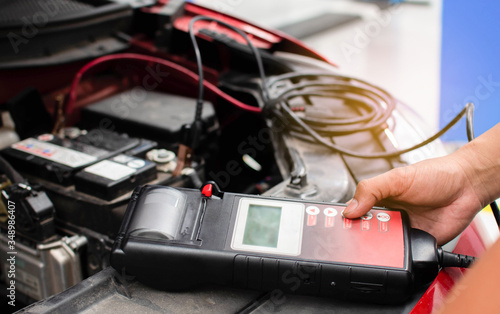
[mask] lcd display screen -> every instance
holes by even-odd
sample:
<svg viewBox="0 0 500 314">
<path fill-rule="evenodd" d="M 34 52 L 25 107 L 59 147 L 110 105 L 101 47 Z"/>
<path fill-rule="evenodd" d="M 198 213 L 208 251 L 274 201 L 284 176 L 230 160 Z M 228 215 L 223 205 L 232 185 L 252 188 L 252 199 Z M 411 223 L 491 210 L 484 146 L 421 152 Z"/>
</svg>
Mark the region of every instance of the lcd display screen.
<svg viewBox="0 0 500 314">
<path fill-rule="evenodd" d="M 248 210 L 248 211 L 243 239 L 243 244 L 250 245 L 277 248 L 278 242 L 282 209 L 281 207 L 267 206 L 262 205 L 250 204 Z"/>
</svg>

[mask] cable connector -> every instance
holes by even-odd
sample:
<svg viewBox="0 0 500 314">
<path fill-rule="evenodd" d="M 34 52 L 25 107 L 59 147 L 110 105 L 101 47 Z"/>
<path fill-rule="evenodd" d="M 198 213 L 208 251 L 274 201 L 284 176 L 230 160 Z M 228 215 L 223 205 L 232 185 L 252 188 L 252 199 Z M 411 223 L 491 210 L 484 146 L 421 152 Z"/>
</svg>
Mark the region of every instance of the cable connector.
<svg viewBox="0 0 500 314">
<path fill-rule="evenodd" d="M 445 251 L 441 248 L 438 248 L 438 255 L 439 263 L 441 267 L 456 267 L 467 268 L 469 267 L 475 262 L 476 258 L 472 256 L 464 255 Z"/>
<path fill-rule="evenodd" d="M 441 268 L 448 267 L 460 267 L 465 268 L 470 266 L 475 261 L 474 257 L 447 252 L 440 247 L 437 246 L 437 242 L 435 238 L 427 232 L 417 229 L 411 229 L 410 233 L 412 262 L 415 281 L 417 285 L 427 284 L 434 280 Z"/>
<path fill-rule="evenodd" d="M 181 138 L 179 148 L 177 154 L 177 164 L 175 169 L 173 172 L 173 176 L 176 177 L 180 175 L 182 171 L 185 167 L 190 167 L 192 159 L 193 152 L 197 147 L 200 141 L 202 130 L 203 125 L 202 121 L 198 120 L 191 124 L 187 124 L 183 125 L 181 132 Z"/>
<path fill-rule="evenodd" d="M 192 124 L 187 124 L 183 125 L 181 132 L 181 144 L 183 144 L 189 147 L 193 150 L 196 150 L 199 144 L 202 132 L 203 126 L 203 124 L 200 117 L 195 120 Z"/>
</svg>

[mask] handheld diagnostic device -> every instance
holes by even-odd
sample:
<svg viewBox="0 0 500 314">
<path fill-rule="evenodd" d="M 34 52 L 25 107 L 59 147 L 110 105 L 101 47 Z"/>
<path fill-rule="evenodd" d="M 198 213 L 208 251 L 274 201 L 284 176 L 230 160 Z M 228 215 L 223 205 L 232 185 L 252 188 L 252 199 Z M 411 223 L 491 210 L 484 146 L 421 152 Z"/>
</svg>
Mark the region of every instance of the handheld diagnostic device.
<svg viewBox="0 0 500 314">
<path fill-rule="evenodd" d="M 347 205 L 229 193 L 221 193 L 215 183 L 208 183 L 200 190 L 155 186 L 140 187 L 135 190 L 111 254 L 111 265 L 120 272 L 135 276 L 139 281 L 154 287 L 170 290 L 183 290 L 209 283 L 266 291 L 280 290 L 286 293 L 338 297 L 385 303 L 396 303 L 405 300 L 415 288 L 433 279 L 438 273 L 442 256 L 434 238 L 425 232 L 410 228 L 405 212 L 383 208 L 374 208 L 360 219 L 351 220 L 342 217 L 341 212 Z"/>
</svg>

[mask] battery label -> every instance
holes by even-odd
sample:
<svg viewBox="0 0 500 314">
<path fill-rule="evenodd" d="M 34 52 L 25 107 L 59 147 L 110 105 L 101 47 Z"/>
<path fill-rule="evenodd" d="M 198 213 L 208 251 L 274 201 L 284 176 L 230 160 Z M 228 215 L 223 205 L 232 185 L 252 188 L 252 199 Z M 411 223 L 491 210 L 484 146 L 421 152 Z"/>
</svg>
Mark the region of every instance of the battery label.
<svg viewBox="0 0 500 314">
<path fill-rule="evenodd" d="M 97 157 L 50 143 L 37 140 L 33 138 L 29 138 L 10 146 L 14 149 L 18 150 L 64 165 L 75 168 L 89 164 L 96 160 Z"/>
<path fill-rule="evenodd" d="M 119 180 L 132 174 L 136 172 L 136 169 L 108 160 L 104 160 L 100 162 L 86 168 L 83 171 L 114 181 Z"/>
</svg>

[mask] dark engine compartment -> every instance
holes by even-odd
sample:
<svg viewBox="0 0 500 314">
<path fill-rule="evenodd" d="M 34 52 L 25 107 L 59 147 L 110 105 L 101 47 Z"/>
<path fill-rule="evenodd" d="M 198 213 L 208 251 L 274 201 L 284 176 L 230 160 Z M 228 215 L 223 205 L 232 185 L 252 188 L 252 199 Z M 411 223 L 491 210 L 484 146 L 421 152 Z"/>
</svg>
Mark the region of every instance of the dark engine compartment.
<svg viewBox="0 0 500 314">
<path fill-rule="evenodd" d="M 345 202 L 352 197 L 357 182 L 399 166 L 445 153 L 439 141 L 404 154 L 389 155 L 401 148 L 418 144 L 427 138 L 423 123 L 410 109 L 386 92 L 366 82 L 342 76 L 332 64 L 291 37 L 264 29 L 235 18 L 182 1 L 133 1 L 126 5 L 109 1 L 52 1 L 53 6 L 40 7 L 37 1 L 18 1 L 32 5 L 32 11 L 19 11 L 13 1 L 0 7 L 0 48 L 10 52 L 0 56 L 0 100 L 5 133 L 0 134 L 2 163 L 1 185 L 5 204 L 0 225 L 2 279 L 7 279 L 9 265 L 4 262 L 10 239 L 6 222 L 9 197 L 16 202 L 18 224 L 15 240 L 18 257 L 24 266 L 18 266 L 18 300 L 26 304 L 58 293 L 107 267 L 111 245 L 117 233 L 132 191 L 137 185 L 152 184 L 198 188 L 207 180 L 215 181 L 225 191 L 324 201 Z M 188 130 L 193 126 L 199 92 L 196 55 L 190 40 L 189 24 L 198 15 L 208 16 L 243 30 L 260 53 L 266 77 L 263 82 L 253 53 L 239 33 L 212 20 L 199 20 L 193 27 L 202 57 L 205 95 L 196 132 Z M 329 143 L 360 155 L 389 154 L 381 158 L 363 158 L 322 145 L 294 117 L 304 121 Z M 30 23 L 18 22 L 21 15 L 34 16 Z"/>
</svg>

